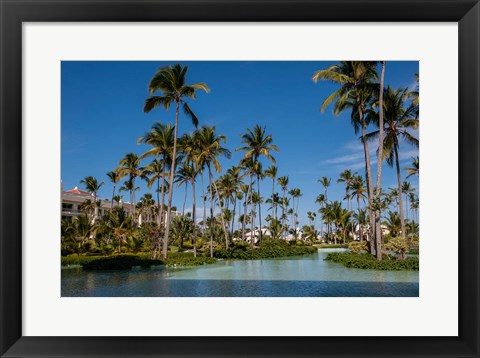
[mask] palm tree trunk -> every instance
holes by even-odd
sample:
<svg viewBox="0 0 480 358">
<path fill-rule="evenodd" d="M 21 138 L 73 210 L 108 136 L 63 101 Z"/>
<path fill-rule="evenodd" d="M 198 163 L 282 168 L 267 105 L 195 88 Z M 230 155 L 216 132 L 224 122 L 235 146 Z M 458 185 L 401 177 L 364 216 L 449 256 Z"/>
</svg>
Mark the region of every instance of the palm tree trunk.
<svg viewBox="0 0 480 358">
<path fill-rule="evenodd" d="M 397 146 L 394 146 L 395 157 L 397 176 L 398 184 L 399 196 L 398 194 L 399 202 L 399 210 L 401 225 L 401 236 L 404 240 L 405 236 L 405 227 L 404 212 L 403 208 L 402 187 L 402 182 L 400 168 L 399 163 L 398 150 Z"/>
<path fill-rule="evenodd" d="M 231 235 L 233 238 L 234 228 L 235 219 L 236 211 L 237 199 L 235 196 L 233 203 L 233 212 L 231 226 Z"/>
<path fill-rule="evenodd" d="M 358 222 L 359 228 L 360 242 L 364 241 L 363 240 L 363 234 L 361 225 L 360 220 L 360 203 L 359 196 L 357 196 L 357 207 L 359 215 L 359 219 Z"/>
<path fill-rule="evenodd" d="M 173 191 L 174 177 L 176 163 L 177 141 L 178 130 L 179 112 L 179 103 L 180 102 L 176 101 L 176 112 L 174 134 L 174 143 L 173 148 L 171 169 L 170 174 L 170 178 L 168 198 L 167 214 L 165 231 L 163 249 L 162 247 L 163 258 L 166 259 L 167 257 L 168 247 L 169 231 L 170 227 L 171 211 L 173 195 Z"/>
<path fill-rule="evenodd" d="M 276 206 L 274 202 L 275 183 L 275 177 L 272 177 L 272 194 L 271 198 L 272 202 L 272 209 L 274 217 L 275 221 L 276 219 L 276 210 L 275 206 Z"/>
<path fill-rule="evenodd" d="M 256 205 L 252 202 L 251 207 L 251 231 L 250 242 L 250 246 L 253 247 L 256 236 L 255 234 L 254 236 L 255 224 L 255 218 L 256 214 L 255 209 L 256 209 Z"/>
<path fill-rule="evenodd" d="M 223 207 L 222 202 L 219 195 L 218 189 L 214 180 L 213 179 L 212 181 L 213 177 L 210 166 L 209 164 L 208 167 L 210 178 L 210 182 L 213 183 L 216 195 L 218 199 L 220 211 L 220 216 L 225 236 L 225 246 L 228 251 L 229 246 L 228 239 L 228 233 L 223 215 Z"/>
<path fill-rule="evenodd" d="M 214 226 L 214 218 L 213 213 L 214 215 L 213 204 L 213 195 L 212 190 L 211 179 L 209 175 L 209 183 L 210 203 L 210 220 L 211 218 L 210 225 L 210 257 L 213 257 L 213 244 Z"/>
<path fill-rule="evenodd" d="M 182 216 L 186 215 L 185 214 L 185 206 L 187 198 L 188 192 L 188 185 L 189 184 L 185 183 L 185 190 L 184 201 L 182 211 Z"/>
<path fill-rule="evenodd" d="M 111 209 L 113 209 L 113 205 L 114 199 L 113 199 L 115 195 L 116 186 L 115 183 L 113 187 L 112 198 L 111 205 Z"/>
<path fill-rule="evenodd" d="M 161 174 L 162 179 L 161 194 L 161 204 L 159 201 L 159 219 L 158 221 L 159 227 L 164 227 L 165 223 L 165 221 L 163 217 L 164 206 L 165 200 L 165 181 L 166 183 L 165 176 L 165 170 L 163 170 Z M 163 221 L 163 225 L 162 223 Z"/>
<path fill-rule="evenodd" d="M 252 186 L 252 173 L 250 176 L 250 181 L 246 196 L 245 200 L 244 213 L 242 228 L 242 245 L 245 241 L 246 225 L 247 210 L 248 202 Z"/>
<path fill-rule="evenodd" d="M 204 183 L 204 169 L 202 169 L 201 178 L 202 191 L 203 209 L 203 233 L 205 233 L 206 227 L 206 201 Z"/>
<path fill-rule="evenodd" d="M 409 216 L 408 209 L 409 205 L 410 205 L 408 197 L 408 193 L 406 191 L 405 196 L 405 200 L 406 206 L 405 204 L 406 213 L 406 217 L 407 221 L 409 220 Z"/>
<path fill-rule="evenodd" d="M 286 195 L 286 191 L 287 190 L 283 189 L 283 195 L 282 212 L 282 227 L 281 232 L 282 234 L 281 238 L 284 239 L 285 237 L 285 205 Z"/>
<path fill-rule="evenodd" d="M 376 200 L 379 204 L 381 192 L 382 166 L 383 161 L 384 131 L 384 123 L 383 100 L 384 79 L 385 73 L 385 61 L 382 61 L 382 66 L 380 82 L 379 103 L 379 145 L 377 157 L 377 175 L 376 196 Z M 382 260 L 382 232 L 380 220 L 381 216 L 381 212 L 378 204 L 375 214 L 376 244 L 376 250 L 377 260 Z"/>
<path fill-rule="evenodd" d="M 196 235 L 196 203 L 195 184 L 195 179 L 193 179 L 191 185 L 192 183 L 192 198 L 193 204 L 192 202 L 192 207 L 193 213 L 192 211 L 193 223 L 193 233 L 192 237 L 193 243 L 193 248 L 194 256 L 195 258 L 197 254 Z"/>
<path fill-rule="evenodd" d="M 298 213 L 299 201 L 300 197 L 297 198 L 297 203 L 295 213 L 295 232 L 297 232 L 298 224 Z"/>
<path fill-rule="evenodd" d="M 259 220 L 260 236 L 260 240 L 262 240 L 263 239 L 262 228 L 261 209 L 261 204 L 260 187 L 260 177 L 261 176 L 257 175 L 257 188 L 259 199 L 258 207 L 259 209 Z"/>
</svg>

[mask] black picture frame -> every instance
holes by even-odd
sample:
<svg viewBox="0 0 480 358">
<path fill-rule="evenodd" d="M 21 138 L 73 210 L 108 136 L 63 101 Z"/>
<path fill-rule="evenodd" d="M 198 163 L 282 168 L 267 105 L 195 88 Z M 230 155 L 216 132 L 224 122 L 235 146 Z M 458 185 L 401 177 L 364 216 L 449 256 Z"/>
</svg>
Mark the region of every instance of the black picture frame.
<svg viewBox="0 0 480 358">
<path fill-rule="evenodd" d="M 477 0 L 264 0 L 257 1 L 245 0 L 124 0 L 120 1 L 106 0 L 0 0 L 1 24 L 0 151 L 0 241 L 0 353 L 2 357 L 145 356 L 176 357 L 269 357 L 279 356 L 302 357 L 363 357 L 374 356 L 397 357 L 479 357 L 479 223 L 479 111 L 480 6 Z M 387 22 L 458 22 L 459 28 L 459 281 L 459 337 L 158 337 L 40 337 L 22 336 L 22 22 L 107 22 L 172 21 L 234 21 Z"/>
</svg>

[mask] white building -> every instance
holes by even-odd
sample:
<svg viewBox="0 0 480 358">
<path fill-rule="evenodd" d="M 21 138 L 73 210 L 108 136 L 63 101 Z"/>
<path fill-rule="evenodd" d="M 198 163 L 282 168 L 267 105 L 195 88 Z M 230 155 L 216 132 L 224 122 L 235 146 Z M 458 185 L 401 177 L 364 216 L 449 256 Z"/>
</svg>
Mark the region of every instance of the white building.
<svg viewBox="0 0 480 358">
<path fill-rule="evenodd" d="M 76 217 L 82 215 L 83 212 L 81 208 L 83 203 L 87 200 L 93 200 L 93 195 L 90 193 L 79 189 L 77 187 L 66 191 L 62 191 L 61 196 L 62 203 L 61 216 L 62 220 L 71 220 Z M 134 206 L 130 203 L 121 201 L 118 203 L 103 199 L 97 198 L 97 201 L 100 201 L 100 205 L 98 208 L 98 216 L 101 217 L 106 211 L 110 211 L 114 207 L 121 206 L 130 214 L 134 214 Z M 155 222 L 156 220 L 155 216 L 150 214 L 140 214 L 138 217 L 138 224 L 140 225 L 144 222 Z M 172 218 L 182 215 L 177 211 L 172 211 Z M 166 212 L 164 212 L 164 216 L 166 221 Z"/>
</svg>

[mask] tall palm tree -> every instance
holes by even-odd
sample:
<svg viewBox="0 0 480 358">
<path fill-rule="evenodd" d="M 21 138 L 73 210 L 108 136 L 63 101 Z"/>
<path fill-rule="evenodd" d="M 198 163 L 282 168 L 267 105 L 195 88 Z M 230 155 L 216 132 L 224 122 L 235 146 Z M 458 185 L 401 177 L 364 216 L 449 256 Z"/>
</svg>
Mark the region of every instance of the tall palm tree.
<svg viewBox="0 0 480 358">
<path fill-rule="evenodd" d="M 408 221 L 409 219 L 408 208 L 410 203 L 409 202 L 409 194 L 414 191 L 414 189 L 409 182 L 405 181 L 402 184 L 402 191 L 404 195 L 405 193 L 405 199 L 406 203 L 405 207 L 406 211 L 405 216 Z"/>
<path fill-rule="evenodd" d="M 200 148 L 198 158 L 199 162 L 204 162 L 208 170 L 209 178 L 210 202 L 210 216 L 213 221 L 213 200 L 212 185 L 215 190 L 218 198 L 218 189 L 213 179 L 212 168 L 213 167 L 217 173 L 221 173 L 221 166 L 218 160 L 219 157 L 223 156 L 227 158 L 231 158 L 231 152 L 221 145 L 226 142 L 226 138 L 224 135 L 215 133 L 215 127 L 209 127 L 203 126 L 197 133 Z M 213 258 L 213 225 L 211 225 L 210 248 L 210 254 Z M 225 245 L 228 250 L 228 235 L 224 222 L 223 225 L 225 232 Z"/>
<path fill-rule="evenodd" d="M 200 155 L 200 143 L 198 135 L 195 134 L 196 132 L 192 135 L 188 134 L 184 134 L 181 139 L 182 150 L 185 156 L 185 162 L 190 164 L 191 168 L 190 183 L 192 187 L 192 206 L 193 230 L 192 241 L 193 245 L 194 257 L 196 257 L 197 253 L 197 230 L 196 203 L 196 193 L 195 189 L 196 185 L 196 178 L 201 170 Z"/>
<path fill-rule="evenodd" d="M 384 89 L 384 82 L 386 61 L 381 61 L 381 70 L 380 85 L 378 103 L 378 114 L 379 136 L 379 144 L 377 152 L 377 180 L 375 198 L 376 202 L 380 201 L 381 191 L 382 170 L 383 156 L 384 127 L 384 107 L 383 103 Z M 375 214 L 376 246 L 376 250 L 377 260 L 382 260 L 382 235 L 381 224 L 380 220 L 381 216 L 380 206 L 378 204 L 375 209 Z"/>
<path fill-rule="evenodd" d="M 293 220 L 295 236 L 295 238 L 297 234 L 298 222 L 298 215 L 299 199 L 302 195 L 301 190 L 298 188 L 292 188 L 289 193 L 292 197 L 292 206 L 294 209 L 294 220 Z M 296 207 L 295 205 L 295 199 L 297 199 Z"/>
<path fill-rule="evenodd" d="M 125 191 L 130 193 L 130 197 L 132 197 L 132 192 L 135 192 L 141 189 L 139 187 L 135 187 L 132 181 L 128 180 L 127 180 L 122 184 L 124 185 L 119 188 L 119 192 L 121 192 Z M 129 213 L 133 215 L 134 217 L 136 211 L 134 210 L 132 202 L 130 200 L 130 207 L 132 208 L 132 212 Z"/>
<path fill-rule="evenodd" d="M 348 209 L 351 210 L 350 195 L 351 186 L 354 178 L 354 175 L 350 169 L 347 169 L 340 173 L 339 178 L 336 183 L 344 183 L 345 185 L 346 198 L 348 199 Z"/>
<path fill-rule="evenodd" d="M 244 196 L 244 202 L 243 207 L 244 205 L 244 211 L 243 213 L 239 219 L 239 222 L 241 219 L 242 225 L 242 237 L 241 235 L 242 245 L 245 242 L 246 226 L 248 218 L 247 211 L 248 204 L 251 187 L 251 182 L 250 185 L 244 184 L 240 184 L 240 189 Z"/>
<path fill-rule="evenodd" d="M 418 176 L 419 174 L 419 158 L 418 156 L 412 158 L 412 163 L 411 167 L 404 168 L 407 172 L 408 174 L 406 178 L 408 178 L 412 176 Z"/>
<path fill-rule="evenodd" d="M 272 195 L 271 197 L 272 201 L 272 206 L 273 204 L 273 199 L 275 192 L 275 181 L 277 176 L 278 168 L 278 167 L 274 165 L 272 165 L 267 168 L 264 173 L 269 177 L 272 179 Z M 276 213 L 271 213 L 274 214 L 274 218 L 276 219 Z"/>
<path fill-rule="evenodd" d="M 385 89 L 384 98 L 385 136 L 383 142 L 383 158 L 386 158 L 387 164 L 392 167 L 395 163 L 397 174 L 399 209 L 399 213 L 401 224 L 401 236 L 405 239 L 405 225 L 402 194 L 402 181 L 399 162 L 400 161 L 398 151 L 399 151 L 400 139 L 418 148 L 419 141 L 408 130 L 418 128 L 418 120 L 415 116 L 415 107 L 412 105 L 406 106 L 406 99 L 408 98 L 407 89 L 401 89 L 393 90 L 390 86 Z M 375 138 L 380 134 L 380 129 L 369 134 L 367 138 Z"/>
<path fill-rule="evenodd" d="M 163 213 L 165 190 L 168 185 L 165 178 L 165 167 L 164 160 L 156 158 L 149 164 L 144 167 L 144 174 L 149 177 L 147 183 L 148 188 L 151 189 L 156 182 L 157 186 L 156 190 L 157 198 L 157 203 L 159 210 L 159 214 L 157 218 L 157 223 L 160 228 L 161 224 L 161 221 Z M 162 193 L 161 199 L 159 198 Z"/>
<path fill-rule="evenodd" d="M 147 165 L 145 169 L 155 176 L 157 176 L 157 193 L 160 187 L 161 200 L 156 195 L 159 206 L 159 215 L 157 219 L 157 224 L 161 227 L 165 225 L 164 215 L 163 214 L 165 199 L 165 195 L 166 191 L 169 192 L 166 187 L 170 188 L 170 183 L 167 183 L 166 176 L 169 174 L 166 169 L 171 168 L 174 142 L 174 135 L 175 129 L 170 123 L 166 125 L 160 122 L 155 122 L 152 127 L 151 130 L 136 141 L 139 143 L 149 144 L 152 148 L 139 157 L 142 159 L 151 156 L 155 156 L 155 158 L 151 165 Z M 150 188 L 154 182 L 149 182 L 149 186 Z M 160 242 L 157 242 L 157 250 Z"/>
<path fill-rule="evenodd" d="M 326 199 L 325 194 L 319 194 L 316 198 L 315 203 L 316 203 L 322 208 L 327 204 L 327 200 Z M 324 221 L 322 216 L 322 220 L 320 222 L 320 234 L 322 237 L 323 239 L 323 225 L 322 221 Z M 319 212 L 321 213 L 320 209 Z"/>
<path fill-rule="evenodd" d="M 97 194 L 99 190 L 104 184 L 104 182 L 98 183 L 97 179 L 92 176 L 88 176 L 83 179 L 79 182 L 85 185 L 85 189 L 89 192 L 91 193 L 93 203 L 97 203 Z M 98 207 L 99 206 L 95 205 L 93 218 L 92 220 L 92 224 L 96 222 L 95 221 L 98 216 Z"/>
<path fill-rule="evenodd" d="M 175 115 L 174 138 L 172 157 L 172 163 L 170 173 L 170 186 L 168 196 L 167 216 L 164 240 L 163 253 L 163 257 L 166 258 L 168 249 L 168 239 L 170 223 L 173 193 L 174 174 L 176 170 L 177 142 L 180 106 L 182 106 L 185 114 L 191 119 L 196 128 L 198 124 L 198 118 L 191 109 L 186 101 L 187 98 L 196 98 L 196 91 L 202 90 L 208 93 L 210 91 L 206 84 L 202 83 L 198 83 L 191 85 L 186 85 L 186 76 L 188 69 L 187 65 L 183 67 L 179 64 L 175 64 L 177 65 L 161 67 L 154 75 L 149 84 L 149 89 L 150 95 L 160 91 L 161 96 L 151 96 L 146 99 L 144 106 L 144 112 L 148 113 L 159 106 L 163 106 L 165 110 L 169 109 L 171 104 L 175 104 Z"/>
<path fill-rule="evenodd" d="M 332 179 L 325 176 L 321 177 L 318 181 L 324 188 L 324 200 L 327 205 L 328 202 L 328 187 L 329 187 Z M 330 231 L 330 225 L 331 224 L 327 223 L 327 232 L 329 235 Z"/>
<path fill-rule="evenodd" d="M 237 151 L 245 151 L 244 157 L 245 159 L 252 158 L 256 164 L 261 156 L 265 157 L 273 163 L 275 163 L 275 159 L 271 154 L 272 151 L 279 151 L 279 148 L 274 144 L 272 144 L 273 141 L 272 134 L 266 135 L 266 127 L 262 127 L 257 124 L 254 126 L 253 130 L 247 128 L 247 133 L 241 135 L 243 146 L 237 149 Z M 260 187 L 261 171 L 257 170 L 257 186 L 258 194 L 260 197 Z M 262 224 L 261 215 L 261 207 L 259 204 L 259 224 L 261 229 Z M 262 241 L 262 233 L 260 229 L 260 238 Z"/>
<path fill-rule="evenodd" d="M 113 208 L 114 199 L 113 199 L 115 196 L 116 186 L 120 180 L 121 178 L 116 168 L 115 170 L 108 172 L 107 175 L 112 183 L 113 183 L 113 188 L 111 204 L 111 208 Z"/>
<path fill-rule="evenodd" d="M 135 180 L 137 177 L 146 178 L 142 168 L 140 166 L 140 158 L 134 153 L 127 153 L 124 158 L 119 162 L 120 166 L 117 170 L 122 177 L 127 176 L 130 178 L 128 180 L 131 184 L 130 199 L 133 209 L 133 213 L 135 217 L 135 189 L 134 191 L 135 185 Z"/>
<path fill-rule="evenodd" d="M 285 217 L 285 208 L 284 203 L 286 199 L 286 192 L 288 189 L 289 177 L 287 176 L 282 176 L 278 178 L 277 182 L 278 184 L 281 188 L 283 192 L 282 203 L 282 231 L 281 233 L 283 239 L 284 237 Z"/>
<path fill-rule="evenodd" d="M 325 80 L 333 82 L 341 86 L 326 98 L 322 104 L 321 111 L 323 112 L 328 105 L 335 101 L 334 108 L 334 114 L 338 116 L 343 110 L 351 109 L 351 121 L 356 135 L 361 128 L 361 136 L 364 152 L 365 164 L 365 168 L 370 217 L 373 233 L 377 232 L 374 228 L 376 224 L 372 205 L 374 195 L 373 190 L 373 180 L 369 147 L 366 137 L 366 132 L 368 123 L 368 119 L 365 115 L 375 93 L 375 86 L 372 85 L 377 79 L 377 62 L 373 61 L 343 61 L 338 64 L 333 65 L 324 70 L 317 71 L 312 78 L 314 82 Z"/>
<path fill-rule="evenodd" d="M 227 170 L 227 174 L 230 176 L 233 189 L 232 196 L 233 194 L 233 208 L 231 228 L 231 234 L 233 237 L 234 226 L 236 213 L 237 200 L 242 200 L 243 196 L 242 192 L 240 190 L 240 186 L 242 183 L 243 176 L 242 171 L 242 166 L 233 166 Z"/>
<path fill-rule="evenodd" d="M 179 188 L 181 185 L 185 185 L 185 193 L 182 211 L 182 216 L 186 215 L 185 214 L 185 206 L 187 198 L 188 190 L 188 184 L 192 182 L 194 179 L 196 175 L 193 166 L 186 163 L 184 163 L 179 167 L 178 167 L 176 176 L 175 181 Z"/>
<path fill-rule="evenodd" d="M 331 178 L 329 178 L 325 176 L 324 176 L 317 181 L 324 187 L 325 193 L 324 192 L 325 197 L 325 201 L 328 202 L 328 187 L 329 187 L 331 182 Z"/>
</svg>

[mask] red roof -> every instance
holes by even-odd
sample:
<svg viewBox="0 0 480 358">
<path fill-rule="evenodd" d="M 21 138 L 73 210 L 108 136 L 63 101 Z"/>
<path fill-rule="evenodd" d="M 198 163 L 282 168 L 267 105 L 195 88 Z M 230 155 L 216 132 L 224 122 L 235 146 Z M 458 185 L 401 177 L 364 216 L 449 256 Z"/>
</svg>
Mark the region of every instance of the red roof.
<svg viewBox="0 0 480 358">
<path fill-rule="evenodd" d="M 81 190 L 76 187 L 75 188 L 70 190 L 66 191 L 66 193 L 71 193 L 75 194 L 86 195 L 91 196 L 91 193 Z"/>
</svg>

